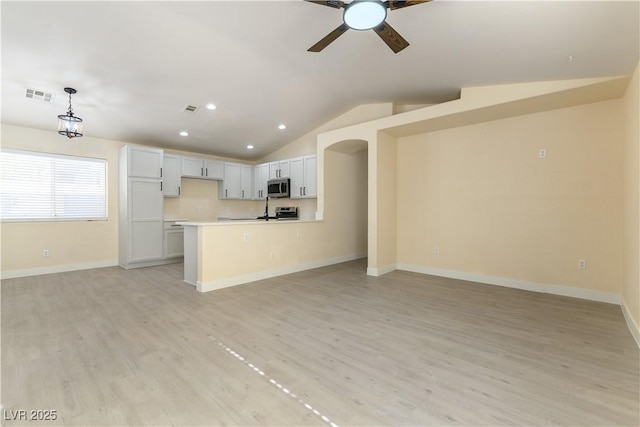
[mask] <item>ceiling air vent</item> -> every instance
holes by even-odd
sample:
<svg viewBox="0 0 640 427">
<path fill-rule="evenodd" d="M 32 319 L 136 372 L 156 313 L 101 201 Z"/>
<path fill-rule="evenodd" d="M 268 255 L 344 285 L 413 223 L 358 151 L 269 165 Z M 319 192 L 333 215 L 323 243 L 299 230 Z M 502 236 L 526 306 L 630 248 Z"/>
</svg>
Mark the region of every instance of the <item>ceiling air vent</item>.
<svg viewBox="0 0 640 427">
<path fill-rule="evenodd" d="M 26 98 L 33 100 L 44 101 L 42 102 L 50 103 L 53 101 L 54 95 L 50 93 L 47 93 L 43 91 L 32 89 L 26 89 Z"/>
<path fill-rule="evenodd" d="M 190 113 L 196 113 L 199 109 L 199 107 L 191 105 L 187 105 L 184 109 L 183 112 Z"/>
</svg>

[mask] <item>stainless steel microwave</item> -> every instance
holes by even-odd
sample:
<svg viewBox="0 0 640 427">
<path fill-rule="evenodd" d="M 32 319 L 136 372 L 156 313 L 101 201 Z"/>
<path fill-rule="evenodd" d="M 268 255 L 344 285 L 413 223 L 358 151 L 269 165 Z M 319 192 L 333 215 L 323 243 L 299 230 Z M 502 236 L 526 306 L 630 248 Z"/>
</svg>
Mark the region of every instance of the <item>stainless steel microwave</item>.
<svg viewBox="0 0 640 427">
<path fill-rule="evenodd" d="M 267 186 L 267 193 L 269 198 L 286 198 L 290 197 L 290 178 L 280 178 L 278 179 L 272 179 L 268 181 Z"/>
</svg>

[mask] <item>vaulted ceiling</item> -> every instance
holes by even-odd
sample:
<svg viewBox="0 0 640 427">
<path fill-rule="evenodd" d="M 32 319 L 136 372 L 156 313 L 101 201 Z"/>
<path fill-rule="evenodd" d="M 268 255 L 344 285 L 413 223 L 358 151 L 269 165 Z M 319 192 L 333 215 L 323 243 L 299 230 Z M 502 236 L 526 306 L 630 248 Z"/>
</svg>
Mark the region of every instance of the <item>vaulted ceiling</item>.
<svg viewBox="0 0 640 427">
<path fill-rule="evenodd" d="M 84 135 L 251 160 L 258 159 L 357 105 L 369 103 L 432 104 L 457 98 L 461 87 L 632 74 L 639 57 L 639 1 L 499 1 L 493 2 L 436 0 L 424 4 L 390 11 L 387 20 L 411 45 L 395 55 L 373 31 L 348 31 L 320 53 L 308 53 L 307 49 L 342 23 L 342 11 L 303 1 L 276 1 L 2 2 L 2 123 L 56 130 L 56 116 L 65 112 L 69 101 L 62 88 L 72 86 L 79 92 L 73 96 L 73 111 L 85 120 Z M 25 95 L 27 88 L 54 94 L 53 103 L 29 99 Z M 199 108 L 194 114 L 183 111 L 188 104 Z M 205 104 L 214 103 L 218 109 L 207 110 Z M 190 132 L 186 138 L 178 134 L 182 130 Z M 278 130 L 278 124 L 286 124 L 286 130 Z"/>
</svg>

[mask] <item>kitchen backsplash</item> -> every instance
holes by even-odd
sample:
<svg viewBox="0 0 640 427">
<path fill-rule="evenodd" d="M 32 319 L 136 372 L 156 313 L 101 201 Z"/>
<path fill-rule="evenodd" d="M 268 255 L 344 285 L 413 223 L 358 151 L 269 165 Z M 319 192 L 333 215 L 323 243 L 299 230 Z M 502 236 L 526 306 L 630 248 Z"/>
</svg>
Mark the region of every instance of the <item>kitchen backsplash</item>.
<svg viewBox="0 0 640 427">
<path fill-rule="evenodd" d="M 212 181 L 197 179 L 182 178 L 181 191 L 181 196 L 177 198 L 164 198 L 164 205 L 165 218 L 179 218 L 194 221 L 215 221 L 218 217 L 237 218 L 247 218 L 256 217 L 264 213 L 265 201 L 218 200 L 218 181 Z M 298 206 L 300 219 L 314 219 L 317 204 L 315 199 L 269 199 L 269 213 L 274 216 L 275 206 Z"/>
</svg>

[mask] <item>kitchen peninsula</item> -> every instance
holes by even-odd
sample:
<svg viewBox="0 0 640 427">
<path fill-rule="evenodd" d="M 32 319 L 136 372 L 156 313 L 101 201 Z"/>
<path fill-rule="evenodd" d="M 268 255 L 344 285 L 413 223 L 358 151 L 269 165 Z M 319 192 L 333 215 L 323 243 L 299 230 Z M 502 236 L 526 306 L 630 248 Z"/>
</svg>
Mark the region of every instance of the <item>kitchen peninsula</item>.
<svg viewBox="0 0 640 427">
<path fill-rule="evenodd" d="M 351 257 L 337 259 L 331 258 L 333 242 L 325 236 L 326 229 L 322 220 L 269 221 L 261 220 L 246 220 L 244 221 L 183 222 L 185 251 L 184 260 L 185 282 L 193 285 L 201 292 L 209 291 L 341 262 L 355 258 Z"/>
</svg>

